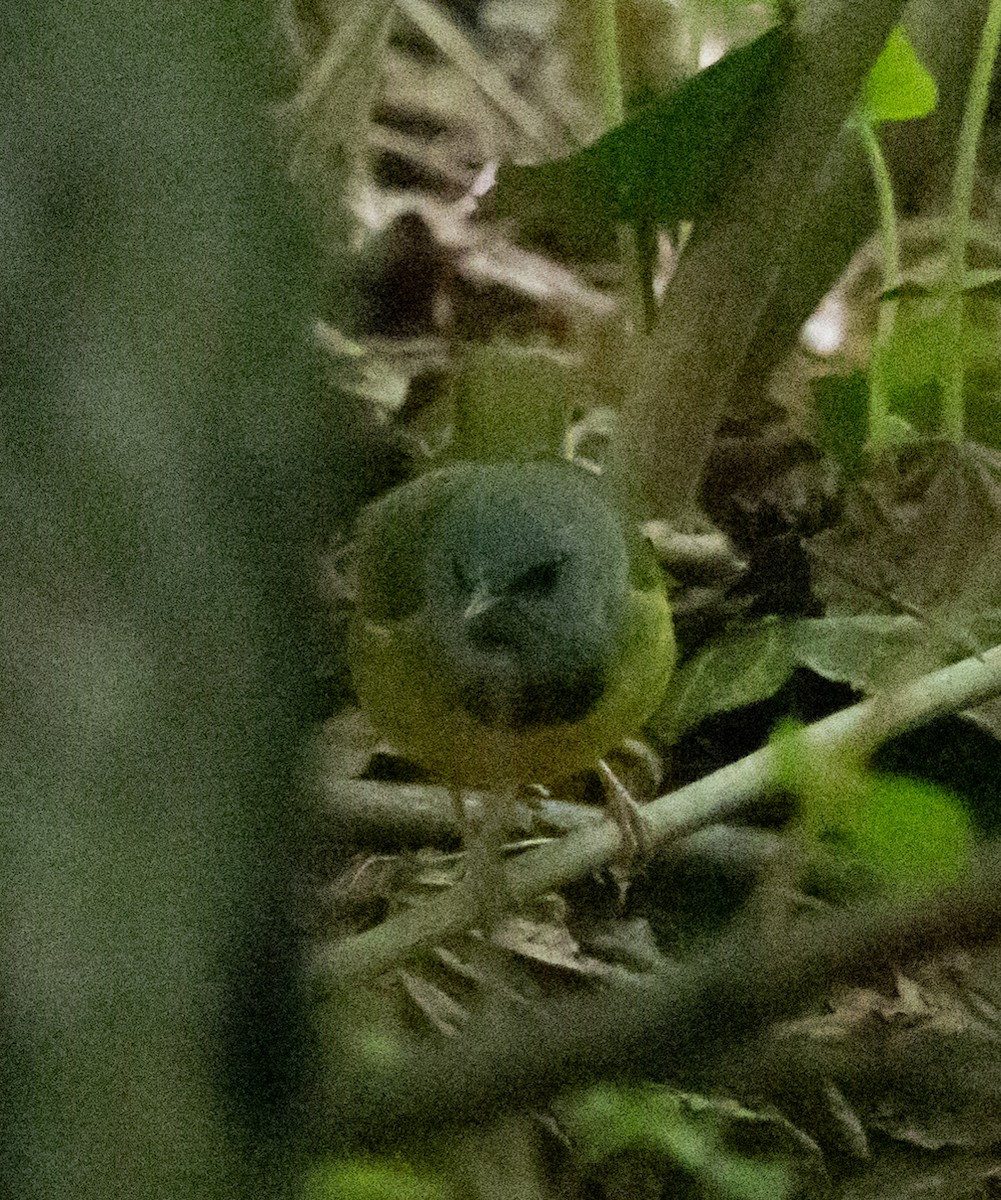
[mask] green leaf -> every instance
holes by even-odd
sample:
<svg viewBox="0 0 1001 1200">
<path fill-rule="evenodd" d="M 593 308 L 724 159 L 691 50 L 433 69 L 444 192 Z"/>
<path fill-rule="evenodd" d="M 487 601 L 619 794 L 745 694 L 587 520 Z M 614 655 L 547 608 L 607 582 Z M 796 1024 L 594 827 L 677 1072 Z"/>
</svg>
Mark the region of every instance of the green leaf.
<svg viewBox="0 0 1001 1200">
<path fill-rule="evenodd" d="M 786 720 L 773 736 L 776 782 L 797 797 L 805 829 L 813 838 L 834 837 L 893 891 L 910 894 L 926 892 L 955 882 L 968 867 L 971 844 L 971 823 L 959 799 L 934 784 L 865 770 L 848 749 L 838 752 L 811 744 L 800 726 Z"/>
<path fill-rule="evenodd" d="M 859 690 L 870 693 L 893 682 L 905 661 L 913 665 L 914 672 L 921 668 L 915 660 L 915 652 L 923 649 L 927 651 L 919 665 L 930 670 L 949 661 L 948 650 L 941 647 L 933 629 L 911 616 L 874 613 L 801 619 L 788 623 L 786 630 L 791 656 L 796 664 L 832 681 L 846 683 Z M 968 652 L 965 648 L 952 657 L 960 657 Z"/>
<path fill-rule="evenodd" d="M 649 727 L 660 739 L 670 744 L 706 717 L 770 698 L 791 676 L 794 666 L 782 625 L 772 618 L 723 637 L 707 646 L 676 671 L 664 702 L 650 720 Z"/>
<path fill-rule="evenodd" d="M 785 26 L 777 26 L 685 81 L 673 93 L 568 158 L 532 166 L 502 165 L 498 173 L 496 197 L 498 215 L 567 231 L 579 241 L 591 241 L 618 222 L 640 223 L 652 219 L 669 227 L 701 216 L 722 191 L 734 165 L 737 146 L 778 89 L 787 35 Z"/>
<path fill-rule="evenodd" d="M 937 786 L 910 779 L 873 775 L 866 779 L 866 799 L 852 832 L 859 854 L 895 890 L 908 893 L 925 892 L 956 882 L 967 868 L 971 841 L 970 822 L 958 799 Z"/>
<path fill-rule="evenodd" d="M 358 1159 L 322 1164 L 313 1168 L 308 1176 L 304 1192 L 305 1200 L 446 1200 L 447 1193 L 442 1181 L 431 1172 L 420 1172 L 406 1162 Z"/>
<path fill-rule="evenodd" d="M 728 1200 L 783 1200 L 792 1190 L 795 1163 L 801 1159 L 799 1144 L 791 1143 L 787 1153 L 755 1153 L 755 1140 L 747 1131 L 755 1125 L 766 1145 L 782 1145 L 768 1117 L 761 1117 L 726 1100 L 709 1100 L 658 1085 L 628 1086 L 601 1085 L 569 1100 L 561 1110 L 561 1122 L 571 1136 L 577 1158 L 587 1167 L 605 1163 L 631 1151 L 659 1154 L 703 1184 L 705 1193 Z M 731 1149 L 730 1141 L 736 1142 L 742 1150 Z"/>
<path fill-rule="evenodd" d="M 919 616 L 866 613 L 790 621 L 786 628 L 790 650 L 794 663 L 832 681 L 846 683 L 867 694 L 898 683 L 903 675 L 913 677 L 976 653 L 1001 641 L 1001 610 L 986 608 L 950 621 L 949 612 L 929 611 L 922 620 Z"/>
<path fill-rule="evenodd" d="M 924 117 L 933 112 L 937 104 L 937 86 L 935 80 L 919 60 L 903 28 L 899 26 L 892 31 L 884 48 L 870 72 L 864 85 L 861 108 L 863 118 L 872 124 L 882 121 L 900 121 Z"/>
<path fill-rule="evenodd" d="M 884 389 L 895 413 L 914 425 L 919 432 L 932 435 L 938 433 L 941 398 L 941 381 L 946 362 L 946 346 L 952 333 L 944 311 L 899 316 L 893 335 L 887 343 L 876 348 L 871 369 L 880 372 Z M 983 371 L 999 361 L 996 333 L 970 320 L 964 320 L 961 335 L 961 348 L 967 370 Z"/>
<path fill-rule="evenodd" d="M 584 1163 L 597 1163 L 637 1146 L 655 1148 L 661 1145 L 665 1123 L 670 1123 L 672 1114 L 668 1111 L 669 1093 L 659 1088 L 619 1087 L 610 1084 L 593 1087 L 568 1105 L 566 1113 L 568 1127 L 579 1148 L 578 1153 Z"/>
<path fill-rule="evenodd" d="M 811 385 L 818 422 L 818 439 L 822 450 L 838 463 L 848 477 L 855 477 L 864 464 L 863 449 L 867 439 L 870 384 L 867 373 L 863 371 L 856 371 L 846 376 L 822 376 L 812 381 Z"/>
</svg>

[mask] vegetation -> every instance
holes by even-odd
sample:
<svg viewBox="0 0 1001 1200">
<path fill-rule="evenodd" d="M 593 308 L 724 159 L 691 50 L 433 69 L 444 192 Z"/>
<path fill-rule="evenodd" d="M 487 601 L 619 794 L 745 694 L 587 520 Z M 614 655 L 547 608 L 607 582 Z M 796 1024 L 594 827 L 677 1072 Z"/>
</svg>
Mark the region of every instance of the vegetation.
<svg viewBox="0 0 1001 1200">
<path fill-rule="evenodd" d="M 987 1194 L 996 1178 L 1001 867 L 997 847 L 1001 672 L 1001 221 L 994 163 L 1001 0 L 810 0 L 772 7 L 729 0 L 610 0 L 518 7 L 405 0 L 89 7 L 63 0 L 44 29 L 13 21 L 2 82 L 12 129 L 3 162 L 8 230 L 4 394 L 6 745 L 4 1195 L 86 1196 L 543 1197 Z M 380 743 L 354 705 L 341 647 L 351 601 L 350 528 L 361 503 L 407 477 L 452 459 L 555 455 L 606 473 L 648 536 L 671 582 L 681 664 L 650 726 L 597 771 L 522 796 L 506 859 L 511 913 L 491 931 L 472 929 L 448 792 Z M 604 783 L 642 811 L 643 853 L 624 859 L 618 828 L 594 803 Z"/>
</svg>

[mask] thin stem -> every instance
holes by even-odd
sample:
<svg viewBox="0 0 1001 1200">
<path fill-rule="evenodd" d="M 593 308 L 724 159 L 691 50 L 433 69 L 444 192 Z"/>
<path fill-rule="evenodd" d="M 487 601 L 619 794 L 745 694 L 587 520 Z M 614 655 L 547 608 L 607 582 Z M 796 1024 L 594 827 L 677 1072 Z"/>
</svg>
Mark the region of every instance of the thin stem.
<svg viewBox="0 0 1001 1200">
<path fill-rule="evenodd" d="M 622 123 L 624 118 L 624 101 L 618 53 L 615 0 L 590 0 L 591 28 L 595 52 L 600 109 L 604 127 L 609 130 Z"/>
<path fill-rule="evenodd" d="M 883 291 L 898 285 L 900 275 L 900 241 L 897 229 L 897 207 L 893 199 L 893 185 L 879 139 L 870 121 L 860 117 L 856 124 L 869 161 L 880 209 L 880 235 L 883 263 Z M 869 445 L 877 454 L 889 444 L 889 406 L 883 385 L 882 354 L 892 336 L 897 319 L 897 300 L 880 300 L 880 315 L 876 325 L 876 336 L 869 371 Z"/>
<path fill-rule="evenodd" d="M 892 183 L 885 157 L 872 123 L 860 116 L 856 124 L 869 160 L 878 199 L 883 263 L 883 291 L 896 287 L 899 280 L 899 240 Z M 871 359 L 869 397 L 869 445 L 876 454 L 886 449 L 889 441 L 889 409 L 884 387 L 882 364 L 883 358 L 882 352 L 890 341 L 895 325 L 898 303 L 895 298 L 880 300 L 876 338 Z"/>
<path fill-rule="evenodd" d="M 971 81 L 961 128 L 956 167 L 953 180 L 946 279 L 946 363 L 944 368 L 942 421 L 944 434 L 957 443 L 962 440 L 964 431 L 963 387 L 964 369 L 962 341 L 967 247 L 978 143 L 988 100 L 991 76 L 1001 37 L 1001 0 L 990 0 L 977 59 Z"/>
<path fill-rule="evenodd" d="M 589 13 L 596 65 L 596 81 L 603 124 L 606 131 L 622 124 L 625 118 L 625 107 L 618 50 L 616 0 L 589 0 Z M 619 254 L 633 327 L 638 334 L 644 332 L 649 328 L 645 277 L 636 231 L 624 224 L 618 231 Z"/>
</svg>

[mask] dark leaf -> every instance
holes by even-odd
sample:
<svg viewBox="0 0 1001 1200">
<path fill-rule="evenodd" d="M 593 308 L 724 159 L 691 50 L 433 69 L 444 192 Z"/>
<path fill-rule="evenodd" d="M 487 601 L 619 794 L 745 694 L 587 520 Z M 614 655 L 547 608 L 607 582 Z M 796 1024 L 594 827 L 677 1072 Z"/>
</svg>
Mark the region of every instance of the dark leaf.
<svg viewBox="0 0 1001 1200">
<path fill-rule="evenodd" d="M 708 716 L 732 710 L 772 697 L 790 677 L 794 668 L 783 626 L 774 620 L 767 620 L 719 639 L 706 647 L 676 671 L 665 701 L 649 723 L 651 730 L 666 743 L 672 744 L 686 731 Z"/>
<path fill-rule="evenodd" d="M 651 218 L 668 227 L 703 214 L 723 188 L 735 161 L 735 148 L 778 88 L 786 29 L 778 25 L 681 84 L 670 95 L 566 159 L 530 166 L 504 165 L 499 169 L 496 196 L 498 214 L 568 230 L 580 240 L 591 239 L 618 221 L 637 223 Z"/>
<path fill-rule="evenodd" d="M 819 377 L 811 383 L 818 420 L 818 438 L 821 448 L 840 465 L 847 476 L 852 477 L 858 474 L 863 462 L 863 449 L 867 436 L 868 411 L 870 386 L 868 376 L 864 371 L 856 371 L 846 376 L 831 375 Z"/>
<path fill-rule="evenodd" d="M 900 614 L 902 603 L 956 628 L 976 615 L 1001 606 L 1001 455 L 983 446 L 922 441 L 902 452 L 899 462 L 885 467 L 854 490 L 847 500 L 845 524 L 814 539 L 811 548 L 815 557 L 817 586 L 835 612 L 844 615 L 883 611 Z"/>
<path fill-rule="evenodd" d="M 820 535 L 811 542 L 815 586 L 835 618 L 854 618 L 856 623 L 839 630 L 837 624 L 809 626 L 803 621 L 792 635 L 795 659 L 832 678 L 845 679 L 862 688 L 890 685 L 987 648 L 1001 639 L 1001 453 L 983 446 L 922 441 L 903 451 L 896 464 L 887 464 L 848 495 L 843 526 Z M 975 714 L 986 729 L 997 730 L 997 710 L 986 706 Z M 880 626 L 887 615 L 896 619 Z"/>
</svg>

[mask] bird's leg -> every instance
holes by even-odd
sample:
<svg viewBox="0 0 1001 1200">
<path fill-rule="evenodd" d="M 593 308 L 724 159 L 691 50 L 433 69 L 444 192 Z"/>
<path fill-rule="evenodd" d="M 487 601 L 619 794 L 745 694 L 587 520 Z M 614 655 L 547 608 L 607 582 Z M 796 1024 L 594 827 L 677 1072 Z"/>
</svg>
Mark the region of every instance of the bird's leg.
<svg viewBox="0 0 1001 1200">
<path fill-rule="evenodd" d="M 478 877 L 479 911 L 482 932 L 487 935 L 511 910 L 513 905 L 507 879 L 504 850 L 509 818 L 513 805 L 514 788 L 485 793 L 478 844 L 471 864 Z"/>
<path fill-rule="evenodd" d="M 604 759 L 598 761 L 598 770 L 602 782 L 607 811 L 620 830 L 621 839 L 618 858 L 623 867 L 629 867 L 637 859 L 643 858 L 650 850 L 651 838 L 647 823 L 640 808 L 626 787 L 611 769 Z"/>
<path fill-rule="evenodd" d="M 473 903 L 475 924 L 487 935 L 512 908 L 503 852 L 509 814 L 513 805 L 514 788 L 482 793 L 484 798 L 478 821 L 472 821 L 465 814 L 461 790 L 454 788 L 450 792 L 458 816 L 461 811 L 466 859 L 463 883 Z"/>
</svg>

